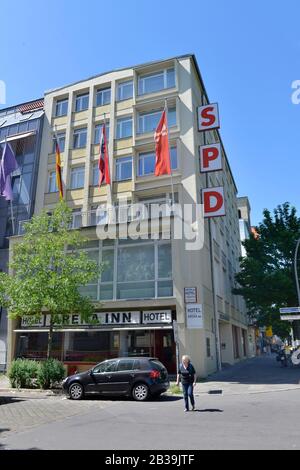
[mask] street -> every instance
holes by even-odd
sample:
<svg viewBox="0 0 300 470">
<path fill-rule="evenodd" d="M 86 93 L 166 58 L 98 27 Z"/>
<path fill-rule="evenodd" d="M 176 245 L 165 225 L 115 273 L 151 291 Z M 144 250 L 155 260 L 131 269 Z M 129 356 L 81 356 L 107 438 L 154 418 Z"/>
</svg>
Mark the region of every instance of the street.
<svg viewBox="0 0 300 470">
<path fill-rule="evenodd" d="M 61 396 L 52 396 L 46 397 L 36 394 L 28 394 L 22 397 L 17 391 L 14 397 L 10 396 L 1 399 L 0 414 L 1 449 L 105 449 L 109 450 L 142 449 L 174 449 L 300 449 L 300 384 L 300 369 L 281 369 L 274 356 L 253 358 L 211 377 L 206 383 L 198 383 L 195 391 L 196 399 L 196 412 L 184 413 L 182 397 L 165 395 L 161 399 L 140 403 L 129 400 L 87 399 L 80 402 L 73 402 Z M 224 394 L 208 394 L 209 390 L 222 389 Z"/>
</svg>

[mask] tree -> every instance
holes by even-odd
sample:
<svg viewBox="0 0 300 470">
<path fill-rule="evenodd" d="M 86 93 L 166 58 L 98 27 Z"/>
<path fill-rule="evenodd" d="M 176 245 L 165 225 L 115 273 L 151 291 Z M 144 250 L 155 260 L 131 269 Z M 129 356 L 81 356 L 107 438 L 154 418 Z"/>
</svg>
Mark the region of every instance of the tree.
<svg viewBox="0 0 300 470">
<path fill-rule="evenodd" d="M 251 235 L 250 239 L 245 241 L 246 257 L 241 259 L 241 271 L 235 276 L 238 286 L 233 292 L 245 298 L 250 317 L 255 318 L 259 326 L 271 325 L 275 334 L 286 338 L 290 328 L 289 322 L 280 320 L 279 308 L 298 305 L 293 263 L 296 243 L 300 236 L 300 219 L 297 215 L 296 209 L 286 202 L 273 210 L 273 217 L 268 209 L 263 211 L 263 221 L 256 227 L 259 237 Z"/>
<path fill-rule="evenodd" d="M 25 234 L 21 241 L 14 246 L 12 260 L 9 266 L 10 274 L 0 273 L 0 304 L 9 309 L 9 318 L 28 317 L 33 322 L 43 314 L 48 314 L 50 318 L 47 357 L 49 358 L 51 353 L 53 330 L 53 315 L 79 313 L 83 319 L 87 320 L 94 311 L 94 305 L 89 298 L 80 294 L 79 288 L 99 276 L 102 269 L 98 264 L 89 258 L 87 252 L 83 251 L 85 240 L 79 231 L 69 229 L 72 215 L 71 209 L 62 201 L 56 207 L 52 214 L 43 211 L 40 215 L 35 216 L 25 224 Z"/>
</svg>

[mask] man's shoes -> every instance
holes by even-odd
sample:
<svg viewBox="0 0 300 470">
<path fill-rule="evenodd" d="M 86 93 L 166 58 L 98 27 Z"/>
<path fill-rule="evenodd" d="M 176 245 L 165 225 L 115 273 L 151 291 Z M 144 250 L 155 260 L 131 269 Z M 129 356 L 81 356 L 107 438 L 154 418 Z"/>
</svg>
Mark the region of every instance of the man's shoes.
<svg viewBox="0 0 300 470">
<path fill-rule="evenodd" d="M 192 411 L 195 411 L 195 406 L 193 406 L 192 409 Z"/>
<path fill-rule="evenodd" d="M 186 409 L 185 408 L 184 412 L 188 412 L 190 410 Z"/>
</svg>

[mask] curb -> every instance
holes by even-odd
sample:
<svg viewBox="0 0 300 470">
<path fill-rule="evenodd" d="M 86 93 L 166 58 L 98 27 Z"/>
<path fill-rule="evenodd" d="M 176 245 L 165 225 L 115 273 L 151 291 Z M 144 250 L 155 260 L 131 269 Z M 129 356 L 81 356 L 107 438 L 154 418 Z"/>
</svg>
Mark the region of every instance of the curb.
<svg viewBox="0 0 300 470">
<path fill-rule="evenodd" d="M 39 394 L 54 395 L 52 396 L 59 395 L 63 395 L 64 393 L 64 391 L 59 389 L 57 390 L 53 390 L 49 389 L 45 390 L 37 389 L 26 389 L 20 388 L 22 389 L 12 388 L 0 388 L 0 393 L 6 392 L 13 393 L 26 393 Z"/>
</svg>

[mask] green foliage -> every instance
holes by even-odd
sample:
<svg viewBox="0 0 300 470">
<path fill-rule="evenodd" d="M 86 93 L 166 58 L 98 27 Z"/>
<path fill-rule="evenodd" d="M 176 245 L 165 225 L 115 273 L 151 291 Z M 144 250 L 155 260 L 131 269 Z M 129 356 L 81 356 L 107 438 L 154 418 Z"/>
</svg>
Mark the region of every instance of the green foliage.
<svg viewBox="0 0 300 470">
<path fill-rule="evenodd" d="M 79 288 L 87 284 L 101 273 L 101 266 L 89 258 L 87 254 L 83 249 L 85 240 L 79 230 L 69 230 L 72 214 L 71 209 L 62 201 L 56 207 L 51 216 L 45 210 L 25 224 L 25 234 L 21 241 L 13 246 L 13 256 L 9 267 L 14 276 L 0 273 L 0 303 L 9 309 L 9 314 L 11 318 L 36 315 L 46 312 L 53 314 L 61 314 L 80 313 L 83 318 L 91 314 L 94 310 L 93 305 L 90 298 L 80 295 Z"/>
<path fill-rule="evenodd" d="M 18 359 L 13 361 L 9 370 L 8 375 L 12 388 L 36 388 L 36 379 L 38 375 L 39 367 L 39 363 L 35 361 L 24 359 Z"/>
<path fill-rule="evenodd" d="M 260 238 L 256 239 L 252 236 L 244 242 L 247 256 L 241 260 L 241 271 L 235 276 L 238 286 L 233 293 L 244 296 L 251 318 L 255 318 L 259 326 L 265 326 L 272 325 L 274 333 L 282 337 L 287 336 L 290 328 L 289 323 L 280 320 L 279 307 L 297 306 L 297 297 L 293 266 L 294 254 L 297 241 L 300 237 L 300 219 L 296 213 L 296 209 L 287 202 L 275 208 L 273 217 L 268 209 L 263 211 L 264 219 L 256 228 Z"/>
<path fill-rule="evenodd" d="M 65 376 L 65 369 L 63 363 L 57 360 L 53 359 L 48 359 L 48 360 L 41 362 L 38 370 L 37 379 L 37 384 L 41 387 L 39 388 L 48 389 L 52 387 L 57 383 L 61 382 Z"/>
<path fill-rule="evenodd" d="M 178 395 L 182 394 L 182 390 L 181 390 L 180 386 L 176 385 L 177 384 L 172 384 L 169 389 L 169 392 L 173 394 Z"/>
</svg>

